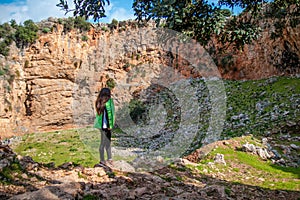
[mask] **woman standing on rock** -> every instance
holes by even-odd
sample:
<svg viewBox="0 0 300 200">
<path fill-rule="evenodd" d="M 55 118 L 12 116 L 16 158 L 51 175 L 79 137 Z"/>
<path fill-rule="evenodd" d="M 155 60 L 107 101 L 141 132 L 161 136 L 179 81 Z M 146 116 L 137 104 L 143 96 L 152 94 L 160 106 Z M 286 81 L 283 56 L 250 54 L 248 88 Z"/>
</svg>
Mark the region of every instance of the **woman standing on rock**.
<svg viewBox="0 0 300 200">
<path fill-rule="evenodd" d="M 102 88 L 98 96 L 95 104 L 96 110 L 96 117 L 94 125 L 94 127 L 99 129 L 101 134 L 101 141 L 99 150 L 100 154 L 100 166 L 105 167 L 106 165 L 111 166 L 112 166 L 112 162 L 111 143 L 111 131 L 114 126 L 115 120 L 115 116 L 114 103 L 112 98 L 111 97 L 111 92 L 109 88 Z M 106 150 L 107 154 L 107 162 L 105 162 L 104 154 L 104 150 Z"/>
</svg>

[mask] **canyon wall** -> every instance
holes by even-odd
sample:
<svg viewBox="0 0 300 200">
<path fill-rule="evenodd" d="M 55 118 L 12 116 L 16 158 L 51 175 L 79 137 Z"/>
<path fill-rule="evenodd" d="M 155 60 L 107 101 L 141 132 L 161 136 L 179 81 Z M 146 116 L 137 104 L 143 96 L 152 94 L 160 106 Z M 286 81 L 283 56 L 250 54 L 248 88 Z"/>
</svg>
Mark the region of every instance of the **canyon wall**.
<svg viewBox="0 0 300 200">
<path fill-rule="evenodd" d="M 294 27 L 288 26 L 284 24 L 281 25 L 285 27 L 281 29 L 276 28 L 274 20 L 268 18 L 260 21 L 259 25 L 262 30 L 259 38 L 250 45 L 245 45 L 242 51 L 233 50 L 232 48 L 227 49 L 223 55 L 217 58 L 220 71 L 223 77 L 229 79 L 243 80 L 267 78 L 273 76 L 288 76 L 298 74 L 300 73 L 300 26 L 299 24 Z"/>
<path fill-rule="evenodd" d="M 19 49 L 12 45 L 8 58 L 0 57 L 0 64 L 6 69 L 5 74 L 0 76 L 0 133 L 4 137 L 39 131 L 45 131 L 92 125 L 94 117 L 94 102 L 100 89 L 107 86 L 114 87 L 113 95 L 117 109 L 121 109 L 124 103 L 128 103 L 133 96 L 153 84 L 153 80 L 160 81 L 189 77 L 204 76 L 203 74 L 196 72 L 191 64 L 184 58 L 177 56 L 165 49 L 161 49 L 155 42 L 150 41 L 153 35 L 154 24 L 149 24 L 142 26 L 132 21 L 119 23 L 118 27 L 108 27 L 104 24 L 97 25 L 88 32 L 82 32 L 75 30 L 64 32 L 63 27 L 56 19 L 49 19 L 43 24 L 54 28 L 51 33 L 41 33 L 37 42 L 24 49 Z M 265 27 L 260 38 L 251 45 L 246 45 L 244 51 L 237 54 L 231 55 L 231 65 L 218 64 L 218 68 L 222 77 L 230 79 L 256 79 L 265 78 L 276 75 L 293 75 L 299 73 L 300 26 L 293 28 L 289 27 L 285 29 L 282 37 L 274 39 L 270 38 L 270 28 Z M 187 52 L 192 50 L 187 48 Z"/>
</svg>

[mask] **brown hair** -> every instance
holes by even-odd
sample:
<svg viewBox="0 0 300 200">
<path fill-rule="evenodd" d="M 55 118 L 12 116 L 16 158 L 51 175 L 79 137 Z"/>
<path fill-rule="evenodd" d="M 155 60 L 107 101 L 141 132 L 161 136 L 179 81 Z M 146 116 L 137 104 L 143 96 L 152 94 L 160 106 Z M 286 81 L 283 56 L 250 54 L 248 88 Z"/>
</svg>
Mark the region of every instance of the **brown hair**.
<svg viewBox="0 0 300 200">
<path fill-rule="evenodd" d="M 99 115 L 103 113 L 105 107 L 105 103 L 111 98 L 111 92 L 109 88 L 102 88 L 101 91 L 100 91 L 96 101 L 95 104 L 97 114 Z"/>
</svg>

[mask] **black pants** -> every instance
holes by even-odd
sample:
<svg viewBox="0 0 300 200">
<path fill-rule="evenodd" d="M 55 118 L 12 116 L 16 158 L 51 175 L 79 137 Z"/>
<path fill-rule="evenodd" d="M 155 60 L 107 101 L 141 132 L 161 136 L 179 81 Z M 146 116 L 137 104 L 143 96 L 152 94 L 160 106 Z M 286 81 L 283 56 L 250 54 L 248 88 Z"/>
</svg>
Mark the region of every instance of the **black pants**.
<svg viewBox="0 0 300 200">
<path fill-rule="evenodd" d="M 106 150 L 107 154 L 107 158 L 108 160 L 112 159 L 111 146 L 111 130 L 107 130 L 108 129 L 104 130 L 100 130 L 101 134 L 101 141 L 99 150 L 100 156 L 100 161 L 105 161 L 104 154 L 104 149 Z"/>
</svg>

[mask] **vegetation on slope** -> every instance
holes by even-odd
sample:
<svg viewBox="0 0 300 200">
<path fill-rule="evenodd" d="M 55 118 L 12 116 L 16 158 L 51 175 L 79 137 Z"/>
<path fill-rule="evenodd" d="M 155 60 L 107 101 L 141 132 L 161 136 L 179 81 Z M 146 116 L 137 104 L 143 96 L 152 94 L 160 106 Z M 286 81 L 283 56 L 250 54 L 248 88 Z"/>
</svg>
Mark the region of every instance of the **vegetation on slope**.
<svg viewBox="0 0 300 200">
<path fill-rule="evenodd" d="M 294 144 L 299 146 L 299 141 L 293 140 L 299 136 L 299 126 L 300 116 L 299 112 L 300 90 L 300 80 L 297 78 L 274 77 L 266 80 L 244 81 L 224 81 L 225 85 L 227 97 L 227 110 L 226 121 L 222 135 L 223 139 L 231 139 L 226 142 L 221 141 L 216 142 L 214 150 L 208 154 L 198 164 L 189 166 L 193 173 L 199 173 L 204 175 L 233 183 L 257 186 L 264 188 L 275 189 L 299 191 L 299 168 L 283 166 L 275 164 L 268 160 L 262 160 L 258 156 L 247 153 L 240 150 L 243 144 L 250 143 L 257 145 L 262 145 L 260 140 L 264 137 L 268 137 L 270 143 L 281 155 L 284 159 L 299 158 L 299 151 L 294 150 L 287 156 L 284 151 L 280 150 L 280 147 Z M 47 133 L 35 133 L 23 136 L 20 142 L 14 144 L 14 149 L 18 154 L 31 156 L 36 161 L 47 164 L 54 162 L 57 166 L 67 162 L 72 162 L 76 165 L 82 165 L 87 167 L 91 167 L 99 161 L 98 156 L 98 150 L 100 139 L 99 132 L 92 128 L 86 128 L 82 129 L 59 131 Z M 124 135 L 120 129 L 114 129 L 113 146 L 117 146 Z M 227 165 L 217 164 L 211 164 L 217 152 L 223 154 Z M 132 158 L 120 157 L 115 157 L 115 160 L 129 160 Z M 202 145 L 199 144 L 193 147 L 194 150 Z M 281 138 L 287 136 L 285 140 Z M 260 108 L 257 104 L 261 104 Z M 207 112 L 204 116 L 208 116 Z"/>
<path fill-rule="evenodd" d="M 14 42 L 18 48 L 22 49 L 29 46 L 29 45 L 34 43 L 37 39 L 40 34 L 52 32 L 56 27 L 56 25 L 50 26 L 45 26 L 42 22 L 38 24 L 33 22 L 32 20 L 27 20 L 22 24 L 18 25 L 15 20 L 11 20 L 10 22 L 6 22 L 0 25 L 0 55 L 7 56 L 9 55 L 10 45 Z M 82 32 L 90 31 L 91 24 L 80 17 L 72 18 L 74 17 L 70 17 L 65 19 L 58 19 L 57 22 L 63 25 L 65 34 L 66 33 L 74 29 L 79 30 Z"/>
<path fill-rule="evenodd" d="M 199 173 L 214 177 L 223 180 L 239 184 L 245 184 L 254 186 L 258 186 L 263 188 L 289 190 L 299 191 L 300 175 L 299 168 L 278 166 L 279 165 L 274 164 L 269 160 L 262 160 L 259 156 L 241 150 L 242 145 L 247 143 L 250 144 L 261 145 L 261 141 L 252 136 L 246 136 L 242 137 L 237 137 L 227 141 L 220 141 L 215 143 L 215 148 L 204 158 L 196 166 L 188 165 L 191 169 L 195 170 Z M 223 154 L 226 162 L 226 165 L 213 162 L 217 154 Z"/>
<path fill-rule="evenodd" d="M 67 162 L 71 162 L 85 166 L 92 166 L 98 162 L 96 158 L 92 156 L 91 152 L 90 152 L 82 142 L 78 133 L 77 130 L 63 130 L 65 131 L 60 131 L 41 133 L 34 133 L 23 136 L 22 141 L 14 147 L 14 151 L 22 155 L 27 155 L 32 157 L 35 161 L 47 164 L 54 162 L 56 166 L 60 165 Z M 94 151 L 98 151 L 99 138 L 95 140 Z"/>
</svg>

